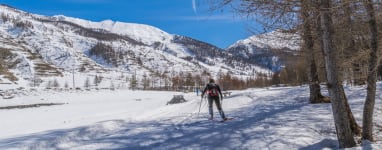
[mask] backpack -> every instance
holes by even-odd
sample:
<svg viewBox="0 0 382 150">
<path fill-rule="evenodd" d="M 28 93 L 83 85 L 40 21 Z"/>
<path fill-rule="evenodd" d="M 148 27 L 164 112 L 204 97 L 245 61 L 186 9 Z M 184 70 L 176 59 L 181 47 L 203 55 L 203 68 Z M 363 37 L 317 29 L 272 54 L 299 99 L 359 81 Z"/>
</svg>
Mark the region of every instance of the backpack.
<svg viewBox="0 0 382 150">
<path fill-rule="evenodd" d="M 208 89 L 207 92 L 209 96 L 214 97 L 215 97 L 219 95 L 218 90 L 218 88 L 216 84 L 210 84 Z"/>
</svg>

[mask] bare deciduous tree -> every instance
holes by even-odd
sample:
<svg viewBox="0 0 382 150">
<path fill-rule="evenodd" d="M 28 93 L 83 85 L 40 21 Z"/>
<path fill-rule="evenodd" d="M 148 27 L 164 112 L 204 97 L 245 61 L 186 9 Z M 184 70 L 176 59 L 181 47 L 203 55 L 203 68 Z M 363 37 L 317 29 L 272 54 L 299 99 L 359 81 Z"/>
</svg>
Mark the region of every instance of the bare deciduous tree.
<svg viewBox="0 0 382 150">
<path fill-rule="evenodd" d="M 335 125 L 337 133 L 337 137 L 339 142 L 339 148 L 353 147 L 356 145 L 351 128 L 349 116 L 346 109 L 346 96 L 340 78 L 339 79 L 338 52 L 333 43 L 333 33 L 334 35 L 331 7 L 332 9 L 331 0 L 321 0 L 320 11 L 320 17 L 322 32 L 323 32 L 322 37 L 323 45 L 325 60 L 328 89 L 332 102 L 332 107 Z"/>
<path fill-rule="evenodd" d="M 373 113 L 375 101 L 376 91 L 377 72 L 377 68 L 379 63 L 378 50 L 378 33 L 377 24 L 373 3 L 375 3 L 371 0 L 366 0 L 362 2 L 364 2 L 364 6 L 365 6 L 368 18 L 370 39 L 370 45 L 371 51 L 370 49 L 369 64 L 369 69 L 367 77 L 367 94 L 365 103 L 364 107 L 363 118 L 363 128 L 362 139 L 366 140 L 373 141 L 372 130 L 373 132 Z"/>
<path fill-rule="evenodd" d="M 307 61 L 307 66 L 308 70 L 307 72 L 309 79 L 310 98 L 309 99 L 311 103 L 315 103 L 330 102 L 328 98 L 324 97 L 321 93 L 321 89 L 318 76 L 318 72 L 316 62 L 316 57 L 314 51 L 314 46 L 313 31 L 312 23 L 314 23 L 313 19 L 315 13 L 309 12 L 314 9 L 312 9 L 313 5 L 313 1 L 309 0 L 301 0 L 301 11 L 302 33 L 302 38 L 303 42 L 302 49 L 305 53 L 305 57 Z"/>
</svg>

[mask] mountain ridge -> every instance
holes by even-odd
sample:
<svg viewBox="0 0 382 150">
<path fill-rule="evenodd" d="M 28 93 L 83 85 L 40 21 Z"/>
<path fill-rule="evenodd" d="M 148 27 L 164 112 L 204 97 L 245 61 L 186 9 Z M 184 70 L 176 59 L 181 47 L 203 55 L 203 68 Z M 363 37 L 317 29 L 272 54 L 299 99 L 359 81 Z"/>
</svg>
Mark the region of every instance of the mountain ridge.
<svg viewBox="0 0 382 150">
<path fill-rule="evenodd" d="M 190 73 L 195 76 L 207 72 L 207 76 L 216 77 L 221 74 L 229 73 L 240 79 L 253 78 L 259 73 L 267 73 L 272 72 L 266 68 L 246 60 L 241 56 L 219 48 L 213 45 L 181 35 L 170 34 L 158 28 L 148 25 L 129 23 L 107 20 L 99 22 L 94 22 L 60 15 L 52 16 L 45 16 L 28 13 L 5 5 L 0 5 L 0 15 L 1 13 L 0 24 L 1 41 L 9 44 L 3 44 L 0 48 L 9 50 L 16 55 L 14 58 L 19 64 L 9 68 L 10 72 L 20 79 L 32 80 L 36 78 L 57 78 L 57 76 L 67 78 L 75 72 L 95 76 L 102 73 L 103 76 L 108 76 L 113 73 L 118 73 L 125 74 L 131 78 L 134 75 L 142 77 L 148 75 L 158 79 L 165 75 L 169 81 L 171 77 Z M 36 63 L 28 58 L 33 56 L 41 64 L 46 68 L 36 67 Z M 15 51 L 15 45 L 22 53 Z M 55 74 L 45 73 L 43 72 L 56 72 Z M 42 72 L 37 75 L 36 72 Z"/>
<path fill-rule="evenodd" d="M 297 33 L 279 29 L 274 30 L 274 31 L 262 34 L 256 35 L 251 36 L 245 39 L 239 40 L 235 43 L 229 46 L 226 51 L 236 56 L 241 57 L 245 60 L 249 62 L 254 63 L 266 68 L 270 69 L 274 72 L 279 72 L 285 65 L 289 63 L 288 59 L 292 58 L 299 54 L 301 41 L 300 37 Z"/>
<path fill-rule="evenodd" d="M 131 77 L 136 74 L 139 77 L 148 76 L 160 78 L 159 74 L 167 76 L 167 78 L 171 78 L 171 76 L 191 73 L 194 75 L 201 75 L 202 72 L 209 72 L 209 76 L 214 77 L 222 73 L 230 73 L 239 78 L 245 78 L 249 76 L 249 70 L 256 70 L 260 72 L 268 72 L 267 70 L 255 65 L 244 62 L 237 58 L 210 44 L 190 38 L 185 36 L 169 34 L 157 28 L 147 25 L 116 22 L 108 20 L 100 22 L 93 22 L 81 19 L 61 16 L 45 16 L 32 14 L 7 6 L 1 5 L 0 15 L 1 14 L 0 30 L 2 42 L 6 43 L 0 47 L 7 50 L 16 55 L 13 62 L 23 62 L 13 66 L 8 66 L 9 72 L 13 73 L 17 78 L 29 81 L 35 78 L 54 78 L 63 77 L 68 80 L 72 73 L 76 72 L 93 76 L 100 74 L 107 76 L 113 72 L 116 73 L 126 74 Z M 38 64 L 51 67 L 37 67 Z M 38 60 L 32 62 L 32 57 Z M 48 72 L 57 72 L 55 75 Z M 39 75 L 35 72 L 41 72 Z M 6 62 L 10 62 L 9 58 Z"/>
</svg>

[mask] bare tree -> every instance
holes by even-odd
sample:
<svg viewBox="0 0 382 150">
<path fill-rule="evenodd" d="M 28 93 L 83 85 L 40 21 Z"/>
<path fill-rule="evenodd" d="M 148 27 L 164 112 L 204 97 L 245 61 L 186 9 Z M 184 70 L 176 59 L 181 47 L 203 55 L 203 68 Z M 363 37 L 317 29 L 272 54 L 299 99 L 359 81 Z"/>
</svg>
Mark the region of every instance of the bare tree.
<svg viewBox="0 0 382 150">
<path fill-rule="evenodd" d="M 334 46 L 333 41 L 333 34 L 334 34 L 332 18 L 331 19 L 332 14 L 331 10 L 332 6 L 330 0 L 321 0 L 320 11 L 320 17 L 322 32 L 323 32 L 322 37 L 323 45 L 325 60 L 326 72 L 328 85 L 328 89 L 332 102 L 332 107 L 335 125 L 337 133 L 337 137 L 339 142 L 339 148 L 343 148 L 354 147 L 356 144 L 354 140 L 353 133 L 351 129 L 349 117 L 346 108 L 346 96 L 342 84 L 339 77 L 338 64 L 338 52 Z"/>
<path fill-rule="evenodd" d="M 89 89 L 90 85 L 90 81 L 88 77 L 87 77 L 84 83 L 84 87 L 87 89 Z"/>
<path fill-rule="evenodd" d="M 132 73 L 132 77 L 130 79 L 130 88 L 133 90 L 137 89 L 138 85 L 138 83 L 136 71 L 135 71 L 133 75 Z"/>
<path fill-rule="evenodd" d="M 60 86 L 57 80 L 58 79 L 54 79 L 52 86 L 55 88 L 58 88 Z"/>
<path fill-rule="evenodd" d="M 93 80 L 93 84 L 96 86 L 98 86 L 102 81 L 103 77 L 101 76 L 96 75 Z"/>
<path fill-rule="evenodd" d="M 148 90 L 148 89 L 150 85 L 150 81 L 151 83 L 150 79 L 149 79 L 147 74 L 144 74 L 142 80 L 143 90 Z"/>
<path fill-rule="evenodd" d="M 316 11 L 313 13 L 317 13 L 313 16 L 321 16 L 321 17 L 317 17 L 316 24 L 315 22 L 316 27 L 317 41 L 318 39 L 320 50 L 321 50 L 323 54 L 321 55 L 326 56 L 327 54 L 325 53 L 324 46 L 324 42 L 322 29 L 321 18 L 322 20 L 321 7 L 320 9 L 321 1 L 316 1 L 315 5 Z M 361 128 L 357 123 L 351 110 L 346 96 L 344 91 L 342 87 L 341 91 L 343 91 L 341 93 L 345 103 L 345 109 L 347 112 L 349 118 L 351 130 L 356 135 L 361 135 Z M 344 68 L 343 63 L 339 62 L 344 60 L 337 60 L 338 68 L 335 70 L 339 71 L 339 68 Z M 338 72 L 337 75 L 339 81 L 342 85 L 343 80 L 340 72 Z M 350 28 L 353 27 L 349 25 L 345 26 L 343 25 L 349 23 L 347 19 L 344 24 L 339 25 L 344 27 L 342 28 Z M 327 78 L 326 76 L 328 71 L 326 67 L 324 67 L 325 77 Z M 342 3 L 345 4 L 349 4 L 344 6 L 346 6 L 350 5 L 348 1 L 346 1 Z M 334 33 L 333 31 L 332 36 L 337 35 L 338 35 L 338 32 Z M 346 17 L 347 16 L 351 15 L 346 13 L 351 13 L 346 11 L 345 12 Z M 348 31 L 352 29 L 345 29 L 345 32 L 350 32 Z M 336 49 L 336 54 L 340 53 L 338 49 Z M 334 10 L 335 6 L 328 10 Z M 335 17 L 335 15 L 332 15 L 331 18 Z M 347 38 L 346 39 L 350 40 L 353 38 Z M 339 56 L 334 57 L 338 59 L 339 59 Z M 325 60 L 324 58 L 324 62 L 325 64 Z M 333 37 L 332 40 L 334 40 Z"/>
<path fill-rule="evenodd" d="M 361 66 L 360 61 L 356 61 L 356 58 L 354 58 L 354 53 L 357 53 L 357 47 L 355 42 L 354 29 L 354 22 L 352 18 L 353 17 L 352 15 L 354 11 L 351 7 L 353 3 L 349 0 L 343 0 L 344 8 L 344 17 L 345 19 L 344 24 L 345 28 L 344 29 L 344 33 L 345 37 L 343 38 L 346 42 L 344 47 L 346 52 L 345 53 L 345 59 L 349 60 L 349 65 L 351 65 L 347 67 L 350 68 L 352 78 L 348 79 L 353 84 L 354 84 L 358 85 L 363 83 L 362 74 L 360 67 Z"/>
<path fill-rule="evenodd" d="M 46 89 L 51 89 L 52 87 L 52 81 L 49 80 L 46 85 Z"/>
<path fill-rule="evenodd" d="M 377 23 L 374 10 L 373 1 L 371 0 L 366 0 L 364 1 L 363 2 L 367 12 L 370 34 L 370 46 L 371 50 L 370 51 L 369 60 L 368 65 L 369 63 L 369 69 L 367 77 L 367 93 L 366 100 L 364 105 L 363 118 L 363 128 L 362 139 L 366 140 L 373 141 L 372 130 L 373 132 L 373 115 L 375 100 L 376 92 L 377 70 L 379 64 L 378 49 L 378 36 Z"/>
<path fill-rule="evenodd" d="M 67 89 L 69 88 L 68 82 L 65 82 L 64 88 Z"/>
<path fill-rule="evenodd" d="M 311 103 L 315 103 L 330 102 L 328 99 L 321 94 L 321 89 L 318 76 L 318 72 L 316 62 L 316 57 L 314 53 L 314 46 L 313 31 L 312 23 L 314 23 L 313 19 L 314 15 L 313 16 L 314 13 L 308 11 L 315 10 L 311 8 L 313 7 L 313 1 L 309 0 L 301 0 L 301 9 L 302 31 L 302 37 L 303 43 L 302 48 L 306 55 L 305 57 L 307 61 L 308 65 L 307 64 L 308 71 L 309 85 L 310 93 L 310 97 L 309 99 Z"/>
</svg>

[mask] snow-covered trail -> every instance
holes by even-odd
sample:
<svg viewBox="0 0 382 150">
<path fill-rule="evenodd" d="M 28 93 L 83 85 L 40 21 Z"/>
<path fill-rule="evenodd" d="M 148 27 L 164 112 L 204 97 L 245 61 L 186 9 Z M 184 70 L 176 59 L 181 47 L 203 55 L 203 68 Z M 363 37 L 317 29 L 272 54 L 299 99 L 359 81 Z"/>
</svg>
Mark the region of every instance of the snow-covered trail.
<svg viewBox="0 0 382 150">
<path fill-rule="evenodd" d="M 223 100 L 223 109 L 225 109 L 226 115 L 236 117 L 232 120 L 223 123 L 206 120 L 207 110 L 205 103 L 202 103 L 202 109 L 199 116 L 198 111 L 200 97 L 190 94 L 184 95 L 189 102 L 173 105 L 162 105 L 155 107 L 134 117 L 117 119 L 106 119 L 93 124 L 64 129 L 60 128 L 13 137 L 0 140 L 0 149 L 273 149 L 310 149 L 337 149 L 337 144 L 330 103 L 313 105 L 307 102 L 308 94 L 308 87 L 287 87 L 283 88 L 254 89 L 243 91 L 234 91 L 232 95 Z M 360 88 L 349 89 L 349 100 L 358 121 L 361 114 L 363 92 Z M 170 97 L 173 93 L 161 93 L 158 95 Z M 381 99 L 379 95 L 378 102 L 376 107 L 380 106 Z M 377 114 L 381 116 L 381 111 L 377 109 Z M 377 124 L 382 124 L 381 120 L 376 120 Z M 145 102 L 146 108 L 151 105 Z M 379 148 L 378 144 L 374 148 Z"/>
</svg>

